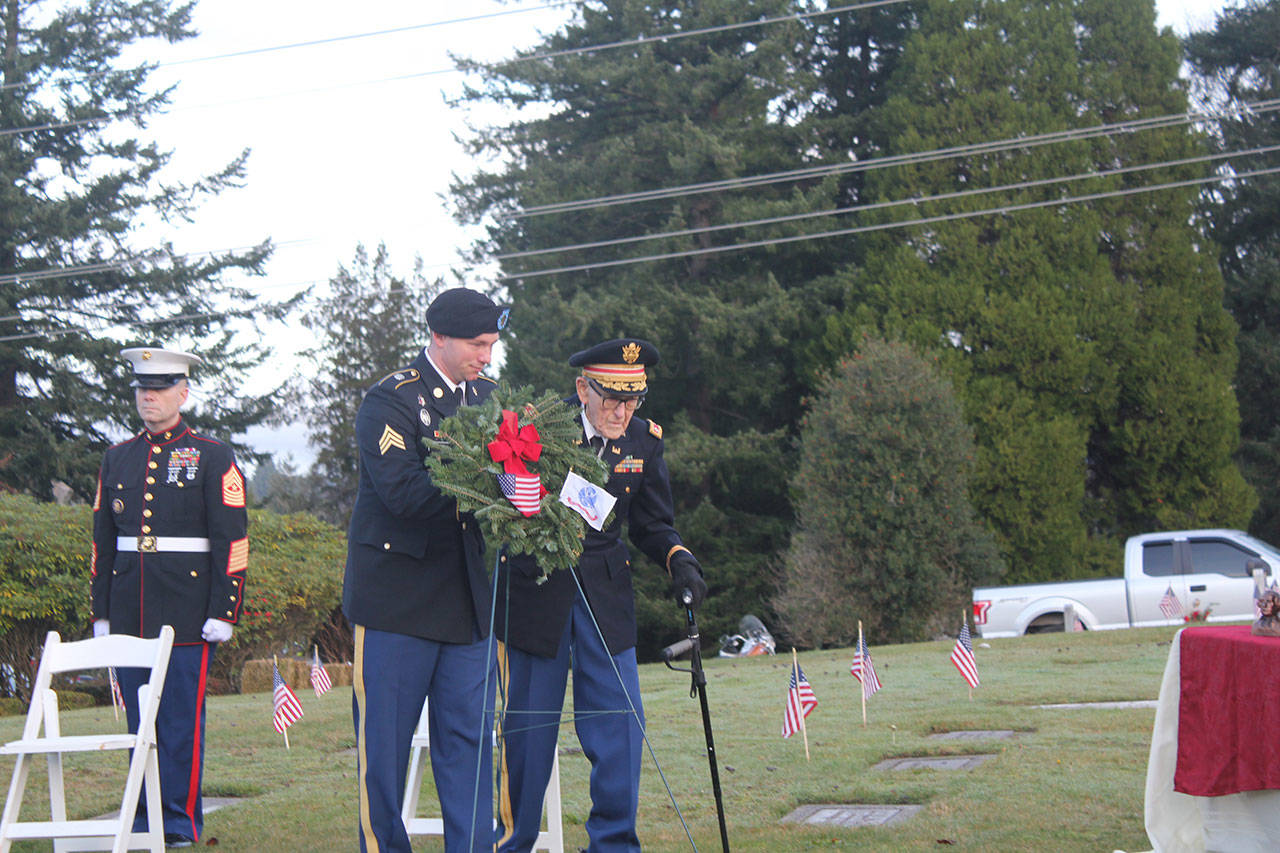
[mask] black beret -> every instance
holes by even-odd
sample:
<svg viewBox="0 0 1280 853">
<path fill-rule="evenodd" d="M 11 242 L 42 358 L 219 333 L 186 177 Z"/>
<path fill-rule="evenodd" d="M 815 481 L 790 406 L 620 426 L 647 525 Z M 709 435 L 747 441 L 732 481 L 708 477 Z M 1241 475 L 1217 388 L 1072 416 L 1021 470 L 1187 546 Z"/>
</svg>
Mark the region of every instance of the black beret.
<svg viewBox="0 0 1280 853">
<path fill-rule="evenodd" d="M 631 338 L 622 338 L 603 342 L 573 354 L 568 361 L 570 366 L 582 368 L 582 375 L 614 393 L 639 395 L 647 392 L 647 376 L 644 367 L 659 363 L 659 354 L 657 348 L 647 341 Z"/>
<path fill-rule="evenodd" d="M 462 287 L 445 290 L 433 300 L 426 313 L 426 320 L 431 331 L 448 337 L 465 338 L 474 338 L 484 334 L 496 333 L 505 327 L 510 311 L 509 307 L 496 304 L 484 294 Z"/>
</svg>

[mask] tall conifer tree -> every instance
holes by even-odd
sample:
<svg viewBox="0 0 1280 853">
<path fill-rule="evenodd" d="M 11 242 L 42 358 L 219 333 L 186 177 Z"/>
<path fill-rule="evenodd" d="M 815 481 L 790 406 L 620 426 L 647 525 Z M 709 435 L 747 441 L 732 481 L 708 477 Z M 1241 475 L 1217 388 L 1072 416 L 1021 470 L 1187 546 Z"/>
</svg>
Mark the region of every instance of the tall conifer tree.
<svg viewBox="0 0 1280 853">
<path fill-rule="evenodd" d="M 272 413 L 269 399 L 244 397 L 243 377 L 267 352 L 246 335 L 232 340 L 230 329 L 249 330 L 256 319 L 282 316 L 285 305 L 264 305 L 249 292 L 223 283 L 232 274 L 259 273 L 271 247 L 267 242 L 250 251 L 181 255 L 166 241 L 166 224 L 190 218 L 201 200 L 241 183 L 247 152 L 216 173 L 189 183 L 172 182 L 162 174 L 170 153 L 140 137 L 151 117 L 166 109 L 169 93 L 148 84 L 153 65 L 123 63 L 122 56 L 133 43 L 153 39 L 176 41 L 191 37 L 190 5 L 163 0 L 104 0 L 64 3 L 0 0 L 0 486 L 49 498 L 51 480 L 65 480 L 84 498 L 91 497 L 102 449 L 137 424 L 127 370 L 116 354 L 122 345 L 160 343 L 196 349 L 208 365 L 196 375 L 199 405 L 190 421 L 226 440 Z"/>
<path fill-rule="evenodd" d="M 917 347 L 943 352 L 979 444 L 974 503 L 996 534 L 1013 579 L 1041 579 L 1112 570 L 1120 537 L 1147 529 L 1245 523 L 1255 499 L 1232 462 L 1238 420 L 1231 384 L 1235 356 L 1232 323 L 1223 308 L 1221 277 L 1192 226 L 1195 189 L 1177 189 L 877 232 L 865 240 L 863 264 L 842 275 L 849 311 L 828 331 L 828 351 L 841 351 L 853 328 L 876 328 L 903 336 Z M 1171 33 L 1157 33 L 1150 0 L 1057 0 L 1029 3 L 989 0 L 932 0 L 924 5 L 889 85 L 893 91 L 868 121 L 885 154 L 901 154 L 1181 112 L 1187 99 L 1177 79 L 1179 48 Z M 867 181 L 868 200 L 899 200 L 1174 160 L 1202 152 L 1202 142 L 1183 128 L 925 162 L 875 172 Z M 879 221 L 971 211 L 1198 177 L 1205 166 L 1170 167 L 1052 187 L 1030 187 L 878 213 Z"/>
<path fill-rule="evenodd" d="M 648 3 L 634 0 L 583 3 L 572 23 L 526 53 L 554 56 L 475 69 L 486 81 L 467 99 L 525 108 L 518 122 L 478 132 L 472 148 L 477 155 L 501 155 L 504 168 L 457 183 L 455 194 L 461 219 L 488 224 L 488 238 L 475 248 L 481 258 L 498 258 L 514 306 L 504 377 L 517 384 L 572 386 L 567 355 L 600 340 L 624 334 L 653 340 L 663 354 L 642 414 L 666 427 L 679 526 L 709 572 L 715 629 L 730 630 L 742 614 L 768 597 L 766 562 L 784 543 L 791 513 L 786 492 L 790 440 L 804 389 L 797 366 L 797 342 L 813 337 L 826 301 L 811 290 L 814 279 L 834 269 L 826 247 L 805 243 L 743 252 L 707 253 L 546 275 L 541 270 L 680 252 L 696 253 L 739 241 L 797 234 L 801 226 L 787 223 L 714 232 L 700 229 L 830 207 L 837 185 L 832 179 L 764 185 L 745 190 L 672 194 L 621 204 L 591 204 L 549 213 L 543 206 L 742 178 L 820 163 L 827 156 L 824 139 L 807 112 L 815 80 L 794 58 L 810 56 L 810 31 L 795 19 L 734 29 L 730 25 L 793 15 L 804 8 L 792 0 L 713 0 Z M 648 628 L 659 620 L 673 626 L 658 571 L 641 571 L 641 652 L 659 643 Z M 652 240 L 521 256 L 517 253 L 681 231 Z M 577 53 L 584 48 L 639 39 L 644 42 Z"/>
<path fill-rule="evenodd" d="M 1280 222 L 1280 175 L 1248 177 L 1216 188 L 1206 195 L 1210 232 L 1222 248 L 1221 267 L 1226 285 L 1226 302 L 1239 327 L 1239 363 L 1235 379 L 1241 412 L 1242 468 L 1262 499 L 1249 530 L 1271 542 L 1280 541 Z M 1208 105 L 1241 108 L 1280 97 L 1280 1 L 1252 0 L 1223 11 L 1211 30 L 1191 34 L 1186 41 L 1187 56 L 1200 84 L 1200 95 Z M 1280 113 L 1274 110 L 1226 112 L 1215 123 L 1215 140 L 1223 152 L 1236 152 L 1280 144 Z M 1237 173 L 1280 164 L 1280 153 L 1233 158 L 1232 165 Z"/>
</svg>

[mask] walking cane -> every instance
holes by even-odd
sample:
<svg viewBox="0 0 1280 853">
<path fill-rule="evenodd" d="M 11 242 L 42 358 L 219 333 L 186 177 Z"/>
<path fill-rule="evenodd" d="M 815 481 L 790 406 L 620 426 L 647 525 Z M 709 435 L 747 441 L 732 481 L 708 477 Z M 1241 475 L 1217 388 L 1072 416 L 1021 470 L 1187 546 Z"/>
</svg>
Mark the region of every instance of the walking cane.
<svg viewBox="0 0 1280 853">
<path fill-rule="evenodd" d="M 666 666 L 674 671 L 690 672 L 692 676 L 690 696 L 699 696 L 711 777 L 716 806 L 723 853 L 730 853 L 715 749 L 706 692 L 706 679 L 701 660 L 699 634 L 692 608 L 692 594 L 686 589 L 682 596 L 687 615 L 687 638 L 665 648 L 662 653 Z M 672 666 L 671 661 L 687 652 L 691 652 L 690 670 Z"/>
</svg>

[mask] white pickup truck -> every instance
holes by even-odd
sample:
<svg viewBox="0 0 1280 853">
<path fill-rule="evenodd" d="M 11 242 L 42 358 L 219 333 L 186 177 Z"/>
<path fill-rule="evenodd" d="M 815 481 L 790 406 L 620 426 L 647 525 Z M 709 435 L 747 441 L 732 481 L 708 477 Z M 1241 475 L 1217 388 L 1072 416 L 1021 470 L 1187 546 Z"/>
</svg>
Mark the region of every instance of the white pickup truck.
<svg viewBox="0 0 1280 853">
<path fill-rule="evenodd" d="M 1280 550 L 1241 531 L 1226 529 L 1204 529 L 1145 534 L 1128 538 L 1124 553 L 1124 577 L 979 588 L 973 591 L 974 622 L 980 635 L 987 638 L 1011 637 L 1029 633 L 1064 631 L 1064 614 L 1071 608 L 1080 624 L 1073 629 L 1098 630 L 1183 624 L 1184 614 L 1209 609 L 1208 622 L 1253 620 L 1253 569 L 1263 569 L 1269 582 L 1280 577 Z M 1171 589 L 1182 614 L 1166 615 L 1160 604 Z"/>
</svg>

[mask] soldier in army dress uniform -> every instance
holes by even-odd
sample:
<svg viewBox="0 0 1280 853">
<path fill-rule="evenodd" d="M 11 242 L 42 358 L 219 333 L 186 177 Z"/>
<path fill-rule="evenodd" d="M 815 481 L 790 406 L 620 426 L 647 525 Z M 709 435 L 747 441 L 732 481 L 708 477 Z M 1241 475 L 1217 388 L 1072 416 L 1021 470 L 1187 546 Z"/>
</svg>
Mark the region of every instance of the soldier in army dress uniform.
<svg viewBox="0 0 1280 853">
<path fill-rule="evenodd" d="M 431 765 L 442 808 L 446 851 L 492 850 L 492 760 L 489 733 L 492 728 L 492 663 L 487 640 L 490 596 L 480 528 L 471 514 L 458 512 L 456 501 L 436 487 L 424 465 L 424 438 L 435 436 L 440 420 L 455 413 L 459 406 L 482 403 L 494 386 L 482 375 L 509 312 L 478 292 L 456 287 L 437 296 L 427 311 L 431 342 L 410 365 L 381 378 L 366 394 L 355 422 L 361 477 L 351 521 L 343 600 L 344 612 L 354 628 L 353 711 L 357 739 L 358 831 L 361 851 L 410 851 L 401 812 L 411 740 L 425 698 L 429 696 Z"/>
<path fill-rule="evenodd" d="M 537 838 L 545 790 L 553 764 L 568 670 L 572 667 L 575 729 L 590 766 L 591 811 L 586 823 L 591 851 L 640 851 L 636 823 L 640 778 L 643 716 L 635 651 L 636 633 L 631 557 L 620 536 L 625 519 L 633 545 L 668 572 L 677 601 L 687 591 L 695 608 L 707 592 L 700 567 L 674 527 L 672 499 L 660 425 L 634 416 L 648 390 L 646 368 L 659 360 L 655 346 L 638 339 L 616 339 L 573 354 L 568 364 L 582 369 L 576 383 L 584 441 L 590 443 L 611 471 L 605 488 L 617 499 L 611 524 L 602 531 L 587 529 L 582 554 L 574 572 L 553 572 L 541 586 L 535 580 L 541 574 L 530 557 L 517 556 L 501 561 L 497 583 L 496 632 L 504 700 L 499 785 L 498 851 L 529 851 Z"/>
<path fill-rule="evenodd" d="M 188 353 L 148 347 L 126 349 L 120 354 L 133 364 L 136 405 L 146 429 L 105 452 L 93 508 L 92 604 L 94 636 L 114 632 L 155 639 L 164 624 L 173 626 L 175 638 L 157 720 L 159 769 L 165 841 L 168 846 L 187 846 L 199 837 L 203 823 L 201 790 L 204 748 L 206 677 L 217 643 L 230 640 L 244 600 L 248 547 L 244 479 L 230 447 L 194 432 L 181 420 L 180 409 L 187 398 L 189 369 L 201 359 Z M 138 721 L 137 688 L 150 675 L 145 669 L 123 669 L 118 672 L 130 732 L 136 732 Z M 133 829 L 143 831 L 146 821 L 140 814 Z"/>
</svg>

